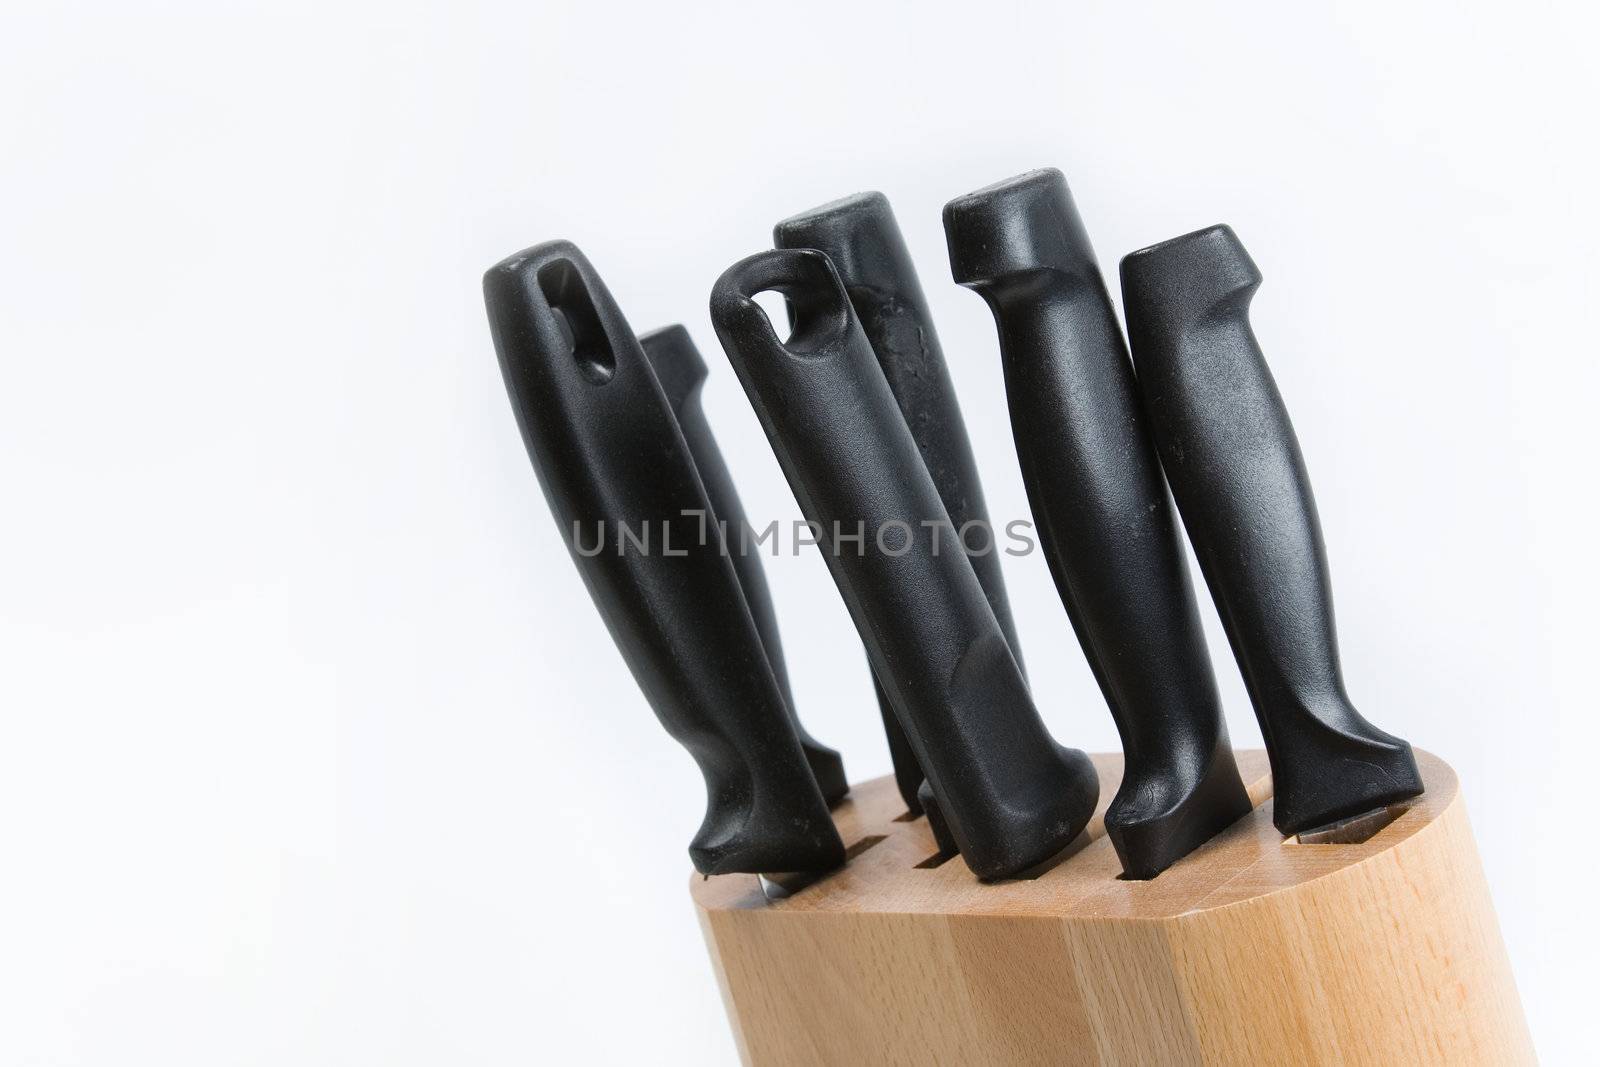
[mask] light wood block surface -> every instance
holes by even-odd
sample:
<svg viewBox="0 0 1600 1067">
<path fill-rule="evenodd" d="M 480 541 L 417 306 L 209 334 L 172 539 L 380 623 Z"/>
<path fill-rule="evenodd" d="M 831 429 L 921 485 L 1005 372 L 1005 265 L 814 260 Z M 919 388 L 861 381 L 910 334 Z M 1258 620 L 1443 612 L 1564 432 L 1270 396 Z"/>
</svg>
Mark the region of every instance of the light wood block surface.
<svg viewBox="0 0 1600 1067">
<path fill-rule="evenodd" d="M 834 814 L 853 857 L 845 868 L 783 900 L 768 901 L 754 876 L 693 877 L 691 890 L 743 1060 L 753 1065 L 826 1064 L 1272 1064 L 1524 1064 L 1535 1058 L 1454 773 L 1437 757 L 1417 752 L 1428 791 L 1373 837 L 1359 844 L 1303 844 L 1282 838 L 1271 825 L 1271 783 L 1264 752 L 1246 750 L 1238 758 L 1257 808 L 1225 832 L 1151 882 L 1125 881 L 1100 819 L 1121 778 L 1121 756 L 1095 756 L 1102 782 L 1100 812 L 1065 857 L 1033 879 L 981 885 L 958 858 L 928 867 L 937 850 L 925 819 L 908 821 L 891 778 L 863 782 Z"/>
</svg>

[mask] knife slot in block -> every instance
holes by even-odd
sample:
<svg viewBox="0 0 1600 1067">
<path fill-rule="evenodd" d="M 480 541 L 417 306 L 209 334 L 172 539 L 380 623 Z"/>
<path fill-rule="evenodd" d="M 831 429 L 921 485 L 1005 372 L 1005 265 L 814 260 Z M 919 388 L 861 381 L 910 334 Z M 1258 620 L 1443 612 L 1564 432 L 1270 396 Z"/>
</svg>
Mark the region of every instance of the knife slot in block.
<svg viewBox="0 0 1600 1067">
<path fill-rule="evenodd" d="M 1286 838 L 1284 845 L 1318 846 L 1363 844 L 1369 841 L 1398 820 L 1411 808 L 1411 802 L 1405 802 L 1368 812 Z"/>
<path fill-rule="evenodd" d="M 843 840 L 854 843 L 849 864 L 791 897 L 768 899 L 742 875 L 717 876 L 690 884 L 743 1062 L 754 1065 L 890 1063 L 1229 1065 L 1240 1063 L 1514 1065 L 1536 1062 L 1454 773 L 1440 759 L 1417 750 L 1427 791 L 1363 839 L 1332 847 L 1288 846 L 1272 824 L 1269 766 L 1262 751 L 1241 751 L 1237 762 L 1257 808 L 1153 880 L 1124 880 L 1100 813 L 1071 848 L 1031 877 L 982 885 L 958 857 L 942 857 L 926 819 L 900 820 L 905 807 L 890 777 L 858 784 L 834 812 Z M 1105 806 L 1121 784 L 1121 757 L 1095 756 Z"/>
<path fill-rule="evenodd" d="M 884 835 L 868 835 L 857 840 L 846 849 L 845 858 L 847 863 L 854 860 L 861 855 L 886 839 Z"/>
</svg>

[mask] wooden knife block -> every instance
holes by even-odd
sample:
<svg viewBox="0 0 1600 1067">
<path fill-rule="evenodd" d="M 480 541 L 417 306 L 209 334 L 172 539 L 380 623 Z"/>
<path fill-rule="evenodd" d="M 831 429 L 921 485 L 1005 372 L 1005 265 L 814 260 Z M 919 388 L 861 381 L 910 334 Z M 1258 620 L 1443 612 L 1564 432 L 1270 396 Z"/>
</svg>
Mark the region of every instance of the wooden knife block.
<svg viewBox="0 0 1600 1067">
<path fill-rule="evenodd" d="M 862 783 L 834 814 L 852 858 L 845 868 L 785 899 L 769 901 L 753 875 L 694 877 L 692 892 L 743 1061 L 750 1064 L 1053 1064 L 1384 1064 L 1514 1065 L 1536 1061 L 1454 773 L 1438 757 L 1416 753 L 1428 790 L 1393 821 L 1359 844 L 1304 844 L 1283 838 L 1271 825 L 1271 777 L 1263 751 L 1245 751 L 1238 759 L 1256 809 L 1208 844 L 1150 882 L 1123 881 L 1102 817 L 1121 780 L 1121 756 L 1095 756 L 1101 779 L 1101 809 L 1065 857 L 1036 878 L 982 886 L 958 858 L 939 863 L 926 819 L 909 820 L 890 777 Z"/>
</svg>

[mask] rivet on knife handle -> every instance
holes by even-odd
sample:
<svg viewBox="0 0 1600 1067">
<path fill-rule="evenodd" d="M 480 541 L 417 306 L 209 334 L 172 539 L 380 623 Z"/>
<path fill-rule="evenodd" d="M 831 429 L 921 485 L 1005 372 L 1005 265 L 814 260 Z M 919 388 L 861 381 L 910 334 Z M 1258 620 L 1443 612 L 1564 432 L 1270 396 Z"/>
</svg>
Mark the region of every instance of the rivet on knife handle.
<svg viewBox="0 0 1600 1067">
<path fill-rule="evenodd" d="M 1339 662 L 1327 558 L 1309 480 L 1289 417 L 1249 323 L 1248 307 L 1262 277 L 1231 228 L 1216 226 L 1133 253 L 1122 260 L 1121 277 L 1131 348 L 1144 401 L 1169 482 L 1234 650 L 1263 732 L 1274 777 L 1274 822 L 1284 834 L 1303 832 L 1417 795 L 1424 788 L 1409 745 L 1364 720 L 1347 698 Z"/>
<path fill-rule="evenodd" d="M 809 766 L 826 800 L 832 805 L 849 793 L 849 786 L 840 753 L 811 737 L 799 720 L 783 652 L 774 605 L 758 549 L 746 545 L 745 537 L 748 521 L 731 474 L 704 413 L 701 395 L 708 368 L 685 327 L 675 324 L 643 335 L 638 338 L 674 413 L 715 514 L 708 524 L 719 534 L 726 529 L 724 541 L 774 675 L 790 712 L 790 717 Z"/>
<path fill-rule="evenodd" d="M 954 280 L 981 294 L 996 320 L 1015 442 L 1028 497 L 1055 583 L 1121 734 L 1126 761 L 1123 783 L 1105 816 L 1106 830 L 1129 878 L 1151 878 L 1251 809 L 1235 764 L 1177 530 L 1155 452 L 1141 416 L 1128 353 L 1089 240 L 1059 170 L 1033 171 L 949 202 L 943 213 Z"/>
<path fill-rule="evenodd" d="M 1045 729 L 1008 644 L 966 555 L 946 542 L 934 550 L 935 529 L 950 519 L 829 259 L 815 250 L 773 250 L 747 258 L 725 272 L 712 291 L 711 318 L 807 518 L 818 526 L 823 554 L 968 866 L 982 878 L 1006 877 L 1044 861 L 1068 845 L 1086 823 L 1097 799 L 1098 782 L 1086 755 L 1057 745 Z M 775 290 L 791 302 L 795 322 L 789 340 L 781 343 L 754 295 Z"/>
<path fill-rule="evenodd" d="M 974 549 L 969 559 L 1021 669 L 1021 652 L 1004 585 L 1000 557 L 959 403 L 915 268 L 887 198 L 879 192 L 866 192 L 838 200 L 782 221 L 774 229 L 774 244 L 781 249 L 814 248 L 827 254 L 845 286 L 852 306 L 957 533 L 973 522 L 982 533 L 969 537 Z M 899 790 L 911 813 L 921 813 L 918 791 L 923 776 L 899 728 L 883 688 L 876 685 Z"/>
<path fill-rule="evenodd" d="M 570 551 L 620 651 L 663 725 L 694 757 L 707 781 L 707 814 L 689 849 L 701 873 L 822 871 L 843 863 L 844 848 L 801 750 L 733 566 L 715 538 L 700 536 L 702 517 L 712 509 L 683 436 L 645 355 L 603 283 L 577 247 L 555 241 L 523 251 L 488 270 L 483 283 L 497 352 L 525 445 Z"/>
</svg>

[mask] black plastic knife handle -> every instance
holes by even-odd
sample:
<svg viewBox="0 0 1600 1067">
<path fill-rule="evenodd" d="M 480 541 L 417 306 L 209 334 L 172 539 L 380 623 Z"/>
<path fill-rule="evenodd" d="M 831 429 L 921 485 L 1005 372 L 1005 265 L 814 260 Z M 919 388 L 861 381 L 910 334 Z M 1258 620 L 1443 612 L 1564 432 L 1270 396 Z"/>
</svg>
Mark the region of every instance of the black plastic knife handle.
<svg viewBox="0 0 1600 1067">
<path fill-rule="evenodd" d="M 494 341 L 524 443 L 574 560 L 621 653 L 663 725 L 692 754 L 707 781 L 707 814 L 688 851 L 701 873 L 817 871 L 840 865 L 844 849 L 790 724 L 789 714 L 732 565 L 715 537 L 701 537 L 701 517 L 712 509 L 670 405 L 638 342 L 599 276 L 575 245 L 558 241 L 535 246 L 499 263 L 485 274 L 484 291 Z"/>
<path fill-rule="evenodd" d="M 828 256 L 815 250 L 772 250 L 747 258 L 724 272 L 711 293 L 711 318 L 807 519 L 815 524 L 826 561 L 969 868 L 986 880 L 1007 876 L 1044 861 L 1066 846 L 1084 827 L 1097 800 L 1098 782 L 1086 755 L 1057 745 L 1044 727 L 1001 629 L 965 553 L 949 542 L 949 517 Z M 793 333 L 781 343 L 754 295 L 772 290 L 789 299 L 794 311 Z"/>
<path fill-rule="evenodd" d="M 748 548 L 745 533 L 749 523 L 730 472 L 705 415 L 701 396 L 708 369 L 686 328 L 674 324 L 641 336 L 639 341 L 673 411 L 714 513 L 708 520 L 708 531 L 721 538 L 729 555 L 773 673 L 790 712 L 790 718 L 810 768 L 826 800 L 832 805 L 849 793 L 849 786 L 840 753 L 811 737 L 799 720 L 785 661 L 773 601 L 758 550 Z"/>
<path fill-rule="evenodd" d="M 971 563 L 1020 669 L 1024 664 L 1005 588 L 998 547 L 956 393 L 915 268 L 887 198 L 880 192 L 866 192 L 841 199 L 782 221 L 773 228 L 777 248 L 814 248 L 828 255 L 845 286 L 853 308 L 957 533 L 967 529 Z M 899 789 L 912 814 L 922 811 L 917 794 L 923 775 L 900 731 L 881 684 L 878 691 Z"/>
<path fill-rule="evenodd" d="M 1244 677 L 1268 748 L 1274 781 L 1274 822 L 1283 833 L 1298 833 L 1418 795 L 1424 788 L 1409 744 L 1374 727 L 1357 712 L 1346 695 L 1339 662 L 1329 571 L 1311 486 L 1288 414 L 1248 321 L 1248 307 L 1262 276 L 1231 229 L 1218 225 L 1128 255 L 1120 267 L 1132 355 L 1163 466 Z"/>
<path fill-rule="evenodd" d="M 945 860 L 959 854 L 959 848 L 942 814 L 929 782 L 925 778 L 919 787 L 919 800 L 925 813 L 928 827 L 935 840 L 938 856 Z"/>
<path fill-rule="evenodd" d="M 1126 760 L 1122 786 L 1106 813 L 1106 828 L 1129 878 L 1151 878 L 1251 809 L 1234 760 L 1179 537 L 1156 455 L 1141 415 L 1128 353 L 1089 240 L 1061 172 L 1051 169 L 1027 173 L 949 202 L 943 214 L 954 280 L 982 295 L 996 320 L 1014 437 L 1025 487 L 1055 584 L 1119 730 Z"/>
</svg>

